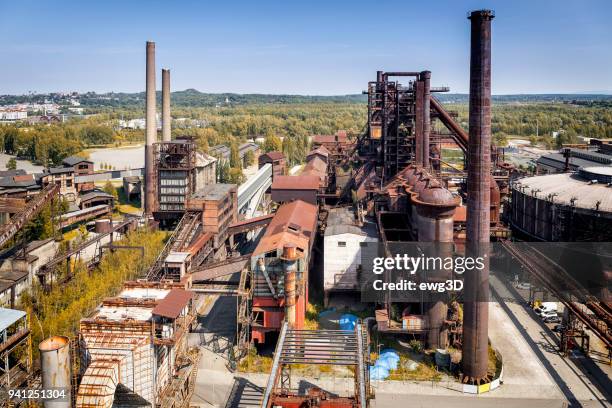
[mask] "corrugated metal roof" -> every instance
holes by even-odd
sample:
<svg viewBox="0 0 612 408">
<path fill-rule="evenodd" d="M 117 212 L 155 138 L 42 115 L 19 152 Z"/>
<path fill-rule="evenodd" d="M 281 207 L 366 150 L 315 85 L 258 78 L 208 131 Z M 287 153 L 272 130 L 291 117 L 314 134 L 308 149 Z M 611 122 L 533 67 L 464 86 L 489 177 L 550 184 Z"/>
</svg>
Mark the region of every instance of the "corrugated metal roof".
<svg viewBox="0 0 612 408">
<path fill-rule="evenodd" d="M 316 205 L 310 204 L 301 200 L 297 200 L 290 203 L 281 205 L 270 223 L 256 248 L 253 253 L 253 255 L 263 254 L 283 247 L 287 243 L 294 243 L 296 247 L 305 252 L 309 250 L 311 241 L 314 237 L 317 225 L 317 221 L 318 209 Z"/>
<path fill-rule="evenodd" d="M 193 293 L 182 289 L 172 289 L 168 295 L 164 299 L 160 300 L 152 312 L 154 315 L 166 317 L 172 319 L 176 319 L 180 314 L 182 310 L 186 307 L 188 303 L 193 297 Z"/>
<path fill-rule="evenodd" d="M 284 158 L 284 154 L 282 152 L 278 151 L 273 151 L 262 154 L 260 157 L 266 157 L 266 156 L 272 160 L 279 160 Z"/>
<path fill-rule="evenodd" d="M 595 210 L 597 206 L 599 212 L 612 212 L 612 188 L 604 184 L 597 183 L 591 184 L 587 181 L 571 173 L 560 173 L 555 174 L 531 177 L 521 179 L 514 184 L 514 189 L 521 191 L 525 194 L 544 200 L 551 200 L 555 203 L 562 204 L 570 206 L 573 205 L 578 208 Z"/>
<path fill-rule="evenodd" d="M 79 163 L 84 162 L 90 163 L 93 164 L 93 162 L 84 158 L 76 156 L 70 156 L 65 158 L 62 162 L 64 164 L 68 166 L 73 166 Z"/>
<path fill-rule="evenodd" d="M 304 168 L 300 175 L 304 176 L 305 175 L 317 176 L 322 182 L 327 175 L 327 163 L 318 156 L 313 156 L 308 162 Z"/>
<path fill-rule="evenodd" d="M 25 311 L 4 308 L 0 307 L 0 332 L 5 330 L 27 314 Z"/>
<path fill-rule="evenodd" d="M 544 155 L 537 159 L 536 163 L 550 166 L 559 169 L 563 169 L 565 166 L 565 157 L 560 153 L 553 153 Z M 600 163 L 596 161 L 586 159 L 572 156 L 569 160 L 569 163 L 572 168 L 585 167 L 589 166 L 600 165 Z"/>
<path fill-rule="evenodd" d="M 318 176 L 312 175 L 284 176 L 279 175 L 274 178 L 272 185 L 272 190 L 318 190 L 320 181 Z"/>
</svg>

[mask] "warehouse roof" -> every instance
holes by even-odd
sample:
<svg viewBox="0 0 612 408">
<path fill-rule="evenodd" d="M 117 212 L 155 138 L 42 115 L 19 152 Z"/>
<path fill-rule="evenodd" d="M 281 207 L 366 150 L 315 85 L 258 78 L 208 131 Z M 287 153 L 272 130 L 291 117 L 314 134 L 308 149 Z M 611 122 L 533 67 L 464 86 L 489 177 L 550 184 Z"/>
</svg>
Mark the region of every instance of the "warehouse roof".
<svg viewBox="0 0 612 408">
<path fill-rule="evenodd" d="M 318 190 L 320 181 L 318 176 L 312 175 L 285 176 L 279 175 L 274 178 L 272 185 L 272 190 Z"/>
<path fill-rule="evenodd" d="M 310 248 L 310 244 L 316 230 L 317 224 L 317 206 L 300 200 L 281 205 L 270 223 L 256 248 L 253 252 L 253 255 L 260 255 L 278 249 L 282 249 L 285 244 L 289 243 L 293 243 L 302 251 L 306 253 Z"/>
<path fill-rule="evenodd" d="M 62 162 L 65 165 L 69 166 L 73 166 L 79 163 L 83 162 L 92 163 L 93 165 L 93 162 L 84 158 L 76 156 L 70 156 L 65 158 Z"/>
<path fill-rule="evenodd" d="M 266 157 L 270 158 L 272 160 L 279 160 L 284 158 L 284 154 L 282 152 L 278 151 L 272 151 L 262 154 L 260 157 L 260 159 Z"/>
<path fill-rule="evenodd" d="M 606 184 L 598 183 L 594 183 L 581 177 L 574 173 L 560 173 L 555 174 L 531 177 L 521 179 L 515 183 L 513 188 L 530 196 L 560 204 L 586 209 L 597 210 L 601 212 L 612 212 L 612 188 Z M 610 170 L 605 167 L 600 170 L 605 173 Z M 592 172 L 596 169 L 592 167 L 588 170 Z"/>
<path fill-rule="evenodd" d="M 172 289 L 168 295 L 164 299 L 160 300 L 153 310 L 154 315 L 175 319 L 179 316 L 182 310 L 186 307 L 194 294 L 183 289 Z"/>
</svg>

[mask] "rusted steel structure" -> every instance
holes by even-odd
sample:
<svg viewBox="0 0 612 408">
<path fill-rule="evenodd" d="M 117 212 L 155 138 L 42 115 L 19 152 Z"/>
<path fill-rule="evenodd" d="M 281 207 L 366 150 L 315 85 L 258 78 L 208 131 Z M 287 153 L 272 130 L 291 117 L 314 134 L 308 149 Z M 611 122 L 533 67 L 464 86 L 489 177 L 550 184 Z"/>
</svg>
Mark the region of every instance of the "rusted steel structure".
<svg viewBox="0 0 612 408">
<path fill-rule="evenodd" d="M 78 259 L 80 254 L 85 250 L 93 245 L 99 246 L 101 252 L 100 242 L 108 237 L 111 245 L 117 234 L 125 234 L 129 231 L 136 229 L 137 225 L 137 218 L 126 218 L 125 220 L 114 225 L 109 221 L 105 231 L 97 234 L 97 235 L 64 252 L 59 253 L 39 268 L 36 274 L 44 288 L 48 288 L 52 281 L 51 276 L 58 266 L 66 262 L 70 265 L 71 260 Z M 67 275 L 72 276 L 69 272 Z M 98 257 L 93 259 L 100 259 Z"/>
<path fill-rule="evenodd" d="M 582 284 L 576 281 L 576 277 L 570 275 L 567 271 L 539 249 L 537 245 L 524 243 L 517 245 L 504 241 L 503 246 L 509 255 L 513 258 L 541 285 L 550 291 L 581 324 L 595 334 L 607 349 L 612 357 L 612 303 L 603 296 L 597 297 L 584 288 Z M 602 286 L 605 286 L 606 278 L 602 276 Z M 563 347 L 563 336 L 568 333 L 562 333 L 562 349 Z M 567 328 L 572 329 L 568 323 Z"/>
<path fill-rule="evenodd" d="M 280 206 L 252 254 L 250 265 L 251 275 L 250 323 L 251 338 L 258 343 L 265 343 L 267 333 L 280 331 L 283 321 L 287 319 L 286 306 L 290 303 L 294 303 L 291 310 L 295 310 L 294 326 L 297 330 L 303 328 L 308 297 L 308 271 L 311 260 L 311 253 L 317 231 L 318 209 L 315 205 L 298 200 Z M 294 300 L 287 301 L 286 276 L 288 269 L 292 275 L 295 270 L 295 279 L 289 278 L 289 282 L 295 281 L 295 292 L 288 295 Z M 285 249 L 288 244 L 291 249 Z"/>
<path fill-rule="evenodd" d="M 479 10 L 470 13 L 471 27 L 470 90 L 469 109 L 469 128 L 467 190 L 467 251 L 470 256 L 484 257 L 485 268 L 474 270 L 467 274 L 465 280 L 465 299 L 464 308 L 462 370 L 464 381 L 479 384 L 487 381 L 488 353 L 488 324 L 489 258 L 487 254 L 490 235 L 491 129 L 491 20 L 495 17 L 491 10 Z"/>
<path fill-rule="evenodd" d="M 145 160 L 144 211 L 146 215 L 152 216 L 157 207 L 155 181 L 154 156 L 154 144 L 157 140 L 156 100 L 156 83 L 155 60 L 155 43 L 147 40 L 146 47 L 146 117 L 146 126 L 145 135 L 146 139 L 145 148 Z"/>
<path fill-rule="evenodd" d="M 91 316 L 81 320 L 79 330 L 81 357 L 81 369 L 76 397 L 76 408 L 111 407 L 115 398 L 140 398 L 152 406 L 172 408 L 185 405 L 192 394 L 199 352 L 188 348 L 187 336 L 194 319 L 193 294 L 185 289 L 185 285 L 171 282 L 126 282 L 122 291 L 117 297 L 105 299 Z"/>
<path fill-rule="evenodd" d="M 8 241 L 35 216 L 57 195 L 59 194 L 59 187 L 55 184 L 49 184 L 44 189 L 28 202 L 25 207 L 13 216 L 8 223 L 4 224 L 0 228 L 0 248 Z"/>
<path fill-rule="evenodd" d="M 153 214 L 156 220 L 165 223 L 175 222 L 182 217 L 189 196 L 196 191 L 196 152 L 195 141 L 188 139 L 169 142 L 154 143 L 154 167 L 156 174 L 156 186 L 155 190 L 157 207 Z"/>
<path fill-rule="evenodd" d="M 367 335 L 367 330 L 361 323 L 357 324 L 354 331 L 328 330 L 304 330 L 292 329 L 286 321 L 281 327 L 278 341 L 276 347 L 271 370 L 261 403 L 262 408 L 280 407 L 287 408 L 302 407 L 325 408 L 368 408 L 371 395 L 369 380 L 369 349 Z M 354 373 L 354 391 L 352 395 L 342 396 L 330 394 L 318 388 L 313 387 L 302 393 L 292 386 L 290 369 L 293 364 L 308 365 L 332 365 L 352 367 Z"/>
</svg>

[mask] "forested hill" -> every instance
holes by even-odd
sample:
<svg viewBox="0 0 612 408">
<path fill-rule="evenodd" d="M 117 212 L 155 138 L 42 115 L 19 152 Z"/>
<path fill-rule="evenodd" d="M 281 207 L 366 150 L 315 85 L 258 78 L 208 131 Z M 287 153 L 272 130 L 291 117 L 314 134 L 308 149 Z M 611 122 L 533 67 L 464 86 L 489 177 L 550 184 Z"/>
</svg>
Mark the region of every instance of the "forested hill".
<svg viewBox="0 0 612 408">
<path fill-rule="evenodd" d="M 333 96 L 299 95 L 247 94 L 225 93 L 206 93 L 193 89 L 188 90 L 172 92 L 172 104 L 177 107 L 199 107 L 228 105 L 233 106 L 255 104 L 292 104 L 315 103 L 351 103 L 362 104 L 367 101 L 367 96 L 362 94 L 337 95 Z M 106 93 L 100 94 L 89 92 L 69 95 L 56 94 L 4 95 L 0 95 L 0 105 L 19 103 L 41 103 L 45 101 L 51 101 L 61 104 L 71 98 L 77 97 L 82 106 L 88 108 L 108 107 L 117 108 L 144 108 L 144 92 L 138 93 Z M 493 103 L 519 103 L 554 102 L 603 105 L 609 107 L 612 103 L 612 94 L 517 94 L 513 95 L 493 95 Z M 442 102 L 457 103 L 468 103 L 469 94 L 447 93 L 435 94 Z M 161 92 L 158 92 L 158 99 L 161 100 Z"/>
</svg>

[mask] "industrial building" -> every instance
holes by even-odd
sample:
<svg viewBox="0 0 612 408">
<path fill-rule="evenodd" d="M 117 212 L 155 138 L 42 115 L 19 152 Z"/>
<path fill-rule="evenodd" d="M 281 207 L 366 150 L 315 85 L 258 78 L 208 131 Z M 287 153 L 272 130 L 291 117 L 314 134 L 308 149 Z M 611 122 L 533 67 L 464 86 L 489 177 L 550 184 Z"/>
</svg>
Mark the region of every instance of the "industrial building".
<svg viewBox="0 0 612 408">
<path fill-rule="evenodd" d="M 259 168 L 263 167 L 266 164 L 272 164 L 272 177 L 273 179 L 277 176 L 285 175 L 287 171 L 286 166 L 286 162 L 283 152 L 274 151 L 272 152 L 264 153 L 259 156 L 258 160 L 258 164 Z"/>
<path fill-rule="evenodd" d="M 361 249 L 364 243 L 378 243 L 378 234 L 375 221 L 364 217 L 360 214 L 356 214 L 352 208 L 348 207 L 331 208 L 328 213 L 323 244 L 323 287 L 325 294 L 325 305 L 329 302 L 330 292 L 359 292 L 359 275 L 361 267 Z"/>
<path fill-rule="evenodd" d="M 195 379 L 198 351 L 188 349 L 187 335 L 194 320 L 193 295 L 181 284 L 146 282 L 126 282 L 122 291 L 115 297 L 105 299 L 92 315 L 81 320 L 79 328 L 81 357 L 81 368 L 79 385 L 76 397 L 76 408 L 92 407 L 133 406 L 135 401 L 137 406 L 175 407 L 189 399 L 190 385 Z M 128 401 L 124 406 L 119 401 Z"/>
<path fill-rule="evenodd" d="M 155 143 L 155 164 L 157 172 L 157 211 L 153 212 L 156 220 L 170 223 L 178 221 L 184 212 L 190 196 L 209 185 L 214 184 L 216 168 L 216 159 L 203 153 L 197 151 L 195 144 L 192 139 L 177 139 L 173 141 Z"/>
<path fill-rule="evenodd" d="M 576 171 L 581 167 L 604 166 L 612 166 L 612 155 L 609 153 L 605 153 L 592 150 L 573 148 L 562 148 L 559 152 L 555 153 L 546 154 L 537 159 L 536 164 L 536 174 L 541 175 L 571 171 Z"/>
<path fill-rule="evenodd" d="M 612 238 L 612 192 L 610 186 L 612 182 L 612 166 L 579 168 L 577 172 L 553 174 L 522 178 L 512 184 L 511 211 L 511 224 L 516 234 L 521 235 L 530 240 L 571 242 L 576 241 L 589 241 L 610 242 Z"/>
<path fill-rule="evenodd" d="M 292 317 L 293 327 L 297 329 L 303 328 L 308 297 L 308 271 L 311 260 L 311 252 L 317 231 L 317 206 L 298 200 L 280 206 L 252 254 L 250 264 L 252 273 L 251 326 L 251 340 L 260 344 L 269 341 L 269 335 L 280 331 L 283 322 L 287 317 L 287 307 L 294 306 Z M 292 288 L 288 289 L 287 284 L 289 280 L 288 267 L 295 268 L 295 275 L 291 277 Z M 291 301 L 287 300 L 287 295 L 291 294 Z"/>
<path fill-rule="evenodd" d="M 277 175 L 272 182 L 271 191 L 271 197 L 274 202 L 279 203 L 289 202 L 295 200 L 301 200 L 313 204 L 317 204 L 318 199 L 317 194 L 320 188 L 320 178 L 314 175 L 285 176 L 281 175 Z"/>
</svg>

